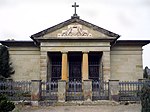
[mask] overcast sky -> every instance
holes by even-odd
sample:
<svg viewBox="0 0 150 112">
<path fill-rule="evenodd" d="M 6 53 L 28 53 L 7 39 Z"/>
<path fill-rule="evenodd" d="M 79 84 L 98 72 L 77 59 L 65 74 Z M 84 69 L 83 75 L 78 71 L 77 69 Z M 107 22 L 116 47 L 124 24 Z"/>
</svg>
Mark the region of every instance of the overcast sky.
<svg viewBox="0 0 150 112">
<path fill-rule="evenodd" d="M 74 10 L 71 6 L 75 1 L 75 0 L 0 0 L 0 40 L 14 39 L 17 40 L 30 40 L 30 36 L 40 31 L 57 24 L 66 20 L 70 19 L 74 12 Z M 125 40 L 150 40 L 150 0 L 76 0 L 77 4 L 80 6 L 77 9 L 77 13 L 80 17 L 82 19 L 89 22 L 118 34 L 121 35 L 120 39 Z M 144 50 L 143 55 L 144 63 L 144 67 L 148 65 L 150 69 L 150 45 L 143 47 Z"/>
</svg>

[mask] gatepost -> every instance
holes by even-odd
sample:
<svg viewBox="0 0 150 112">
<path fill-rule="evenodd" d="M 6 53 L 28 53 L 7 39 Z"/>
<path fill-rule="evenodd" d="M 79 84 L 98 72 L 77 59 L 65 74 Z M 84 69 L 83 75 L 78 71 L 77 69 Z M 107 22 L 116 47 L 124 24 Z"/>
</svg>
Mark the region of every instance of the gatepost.
<svg viewBox="0 0 150 112">
<path fill-rule="evenodd" d="M 64 80 L 59 80 L 58 83 L 58 102 L 65 102 L 66 100 L 66 81 Z"/>
<path fill-rule="evenodd" d="M 119 80 L 109 80 L 109 100 L 119 101 Z"/>
<path fill-rule="evenodd" d="M 92 80 L 84 80 L 83 83 L 83 90 L 84 100 L 87 101 L 92 101 Z"/>
<path fill-rule="evenodd" d="M 41 98 L 41 80 L 31 80 L 31 100 L 32 106 L 39 106 L 39 101 Z"/>
</svg>

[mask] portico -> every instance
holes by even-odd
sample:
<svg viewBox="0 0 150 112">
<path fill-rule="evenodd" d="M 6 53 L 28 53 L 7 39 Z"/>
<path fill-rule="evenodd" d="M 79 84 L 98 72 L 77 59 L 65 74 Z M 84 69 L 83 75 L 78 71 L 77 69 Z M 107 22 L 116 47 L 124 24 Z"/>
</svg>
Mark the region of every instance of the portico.
<svg viewBox="0 0 150 112">
<path fill-rule="evenodd" d="M 51 81 L 61 80 L 70 81 L 76 80 L 80 81 L 92 79 L 92 80 L 96 80 L 103 79 L 102 72 L 102 64 L 101 60 L 102 58 L 102 52 L 48 52 L 48 67 L 47 65 L 48 72 L 48 76 L 46 80 Z"/>
<path fill-rule="evenodd" d="M 41 47 L 41 50 L 44 50 L 42 56 L 40 63 L 41 63 L 41 66 L 40 66 L 42 71 L 41 71 L 41 79 L 47 81 L 55 78 L 52 78 L 53 75 L 55 76 L 58 76 L 58 80 L 65 80 L 65 81 L 74 80 L 75 78 L 77 80 L 83 81 L 83 80 L 88 80 L 93 78 L 95 77 L 95 80 L 98 80 L 99 79 L 109 80 L 110 77 L 109 76 L 110 75 L 110 59 L 105 59 L 105 57 L 104 56 L 110 57 L 110 47 L 108 43 L 100 43 L 107 46 L 97 48 L 97 47 L 92 47 L 95 46 L 97 44 L 97 42 L 94 42 L 90 44 L 87 43 L 87 47 L 86 46 L 80 47 L 79 45 L 79 42 L 75 42 L 73 43 L 74 45 L 71 47 L 68 46 L 67 43 L 65 44 L 63 49 L 68 49 L 65 51 L 62 50 L 62 51 L 57 50 L 54 51 L 53 48 L 49 49 L 49 47 L 46 46 L 43 46 Z M 54 65 L 56 67 L 57 66 L 57 69 L 56 68 L 54 68 L 56 70 L 55 72 L 58 72 L 56 73 L 57 75 L 54 75 L 55 73 L 54 72 L 52 72 L 52 66 Z M 43 67 L 45 61 L 46 67 Z M 57 47 L 57 49 L 62 49 L 60 47 Z M 44 45 L 49 45 L 48 43 L 46 43 Z M 88 49 L 86 52 L 85 49 Z M 52 73 L 54 73 L 54 74 L 52 75 Z M 51 51 L 52 49 L 53 51 Z M 97 76 L 95 76 L 97 74 Z M 53 64 L 56 64 L 56 65 Z"/>
</svg>

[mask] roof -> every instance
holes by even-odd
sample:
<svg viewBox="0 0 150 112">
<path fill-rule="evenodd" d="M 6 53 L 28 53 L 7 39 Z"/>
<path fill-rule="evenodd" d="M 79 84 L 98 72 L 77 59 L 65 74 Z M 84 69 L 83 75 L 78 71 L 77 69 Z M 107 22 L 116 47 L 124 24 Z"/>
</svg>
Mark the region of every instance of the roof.
<svg viewBox="0 0 150 112">
<path fill-rule="evenodd" d="M 32 47 L 36 46 L 34 43 L 34 41 L 16 41 L 12 40 L 14 41 L 0 41 L 1 44 L 4 45 L 9 46 L 7 47 L 12 46 L 19 46 Z"/>
<path fill-rule="evenodd" d="M 144 46 L 150 43 L 150 40 L 117 40 L 115 44 L 121 46 L 127 45 L 134 46 Z M 35 41 L 0 41 L 1 44 L 4 45 L 9 46 L 7 47 L 12 46 L 23 46 L 28 47 L 26 46 L 31 47 L 32 47 L 36 46 L 34 42 Z M 69 39 L 68 41 L 70 41 Z M 97 41 L 96 39 L 95 41 Z"/>
<path fill-rule="evenodd" d="M 72 17 L 72 18 L 61 23 L 46 29 L 35 34 L 31 35 L 31 38 L 34 40 L 38 39 L 40 37 L 44 36 L 46 34 L 54 31 L 68 25 L 72 23 L 75 23 L 76 22 L 82 25 L 84 25 L 92 29 L 100 32 L 110 37 L 116 37 L 116 39 L 117 39 L 121 36 L 117 34 L 112 32 L 100 27 L 90 23 L 81 19 L 77 16 L 78 17 Z"/>
<path fill-rule="evenodd" d="M 137 46 L 144 46 L 150 43 L 150 40 L 117 40 L 116 43 L 116 45 L 124 46 L 124 45 Z"/>
</svg>

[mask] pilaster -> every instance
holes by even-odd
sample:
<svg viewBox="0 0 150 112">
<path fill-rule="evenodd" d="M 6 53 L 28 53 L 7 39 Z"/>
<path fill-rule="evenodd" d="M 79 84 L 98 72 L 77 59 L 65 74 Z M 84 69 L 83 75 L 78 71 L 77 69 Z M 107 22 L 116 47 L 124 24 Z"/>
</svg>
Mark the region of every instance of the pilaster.
<svg viewBox="0 0 150 112">
<path fill-rule="evenodd" d="M 45 51 L 41 51 L 40 60 L 40 76 L 41 80 L 46 81 L 47 79 L 47 52 Z"/>
<path fill-rule="evenodd" d="M 104 50 L 102 59 L 103 61 L 103 66 L 102 71 L 103 69 L 103 75 L 104 81 L 108 81 L 110 78 L 110 51 L 105 51 Z"/>
</svg>

